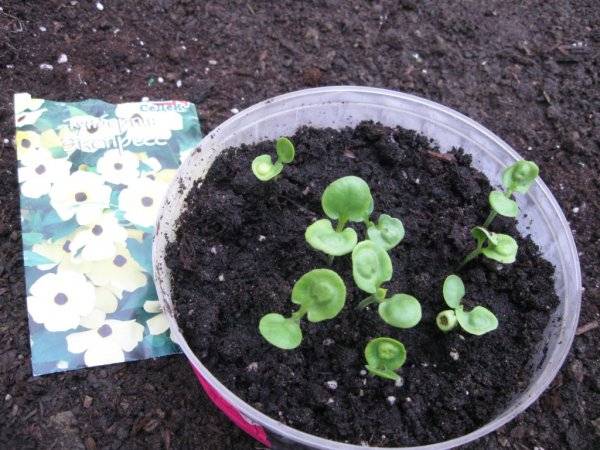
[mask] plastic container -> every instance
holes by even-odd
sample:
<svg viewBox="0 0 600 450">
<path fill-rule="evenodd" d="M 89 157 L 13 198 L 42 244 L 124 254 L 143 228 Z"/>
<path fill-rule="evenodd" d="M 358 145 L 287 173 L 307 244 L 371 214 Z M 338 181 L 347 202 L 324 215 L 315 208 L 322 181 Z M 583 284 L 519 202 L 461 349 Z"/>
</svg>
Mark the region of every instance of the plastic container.
<svg viewBox="0 0 600 450">
<path fill-rule="evenodd" d="M 237 114 L 213 130 L 201 143 L 199 152 L 195 152 L 185 161 L 171 185 L 159 214 L 153 250 L 154 272 L 159 298 L 170 322 L 171 334 L 189 360 L 204 389 L 216 405 L 238 425 L 262 443 L 273 448 L 365 449 L 361 446 L 335 442 L 296 430 L 265 415 L 244 402 L 225 387 L 208 371 L 190 348 L 180 331 L 173 313 L 169 270 L 164 261 L 165 245 L 175 238 L 175 225 L 184 206 L 184 199 L 196 180 L 202 179 L 217 156 L 226 148 L 292 134 L 302 125 L 338 128 L 354 126 L 366 118 L 387 125 L 414 129 L 436 140 L 442 152 L 460 146 L 473 156 L 473 165 L 487 175 L 493 185 L 500 185 L 499 176 L 503 168 L 522 158 L 507 144 L 484 127 L 452 109 L 411 95 L 375 88 L 342 86 L 301 90 L 263 101 Z M 519 218 L 519 231 L 530 235 L 540 247 L 545 258 L 556 266 L 555 288 L 561 303 L 545 330 L 544 340 L 535 359 L 531 362 L 532 378 L 527 388 L 490 422 L 466 435 L 446 441 L 412 448 L 423 450 L 438 450 L 452 448 L 475 440 L 495 430 L 512 419 L 535 401 L 552 381 L 568 353 L 577 325 L 581 299 L 581 276 L 577 250 L 567 222 L 557 202 L 545 184 L 538 179 L 527 195 L 516 196 L 521 210 L 527 213 L 527 219 Z"/>
</svg>

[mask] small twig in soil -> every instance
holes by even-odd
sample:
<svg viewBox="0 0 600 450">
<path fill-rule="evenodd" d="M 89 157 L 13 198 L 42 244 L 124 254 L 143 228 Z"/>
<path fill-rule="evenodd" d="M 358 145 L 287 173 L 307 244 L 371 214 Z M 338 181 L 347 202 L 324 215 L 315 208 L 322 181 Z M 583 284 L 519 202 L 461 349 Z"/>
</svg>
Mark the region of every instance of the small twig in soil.
<svg viewBox="0 0 600 450">
<path fill-rule="evenodd" d="M 427 151 L 427 154 L 432 157 L 449 162 L 455 162 L 455 158 L 453 154 L 445 153 L 440 153 L 431 151 Z"/>
<path fill-rule="evenodd" d="M 295 201 L 284 195 L 280 194 L 279 195 L 280 197 L 287 201 L 291 203 L 306 214 L 315 217 L 316 215 L 317 214 L 307 209 Z"/>
<path fill-rule="evenodd" d="M 594 320 L 577 328 L 576 333 L 574 334 L 579 335 L 584 334 L 590 331 L 600 327 L 600 323 L 596 320 Z"/>
</svg>

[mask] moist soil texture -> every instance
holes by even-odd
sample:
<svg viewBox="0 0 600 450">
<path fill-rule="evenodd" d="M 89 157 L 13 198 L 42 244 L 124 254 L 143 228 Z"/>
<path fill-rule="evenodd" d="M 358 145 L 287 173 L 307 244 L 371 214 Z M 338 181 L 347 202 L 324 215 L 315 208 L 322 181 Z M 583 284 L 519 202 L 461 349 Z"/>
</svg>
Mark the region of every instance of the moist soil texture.
<svg viewBox="0 0 600 450">
<path fill-rule="evenodd" d="M 514 220 L 497 220 L 490 229 L 516 236 L 520 249 L 515 264 L 503 265 L 480 257 L 458 272 L 466 283 L 466 306 L 482 305 L 494 311 L 501 323 L 498 329 L 479 338 L 458 330 L 444 335 L 435 325 L 435 315 L 446 307 L 441 294 L 442 281 L 474 246 L 469 230 L 484 221 L 489 211 L 487 199 L 491 188 L 485 176 L 470 166 L 471 158 L 460 149 L 442 155 L 426 137 L 409 130 L 364 122 L 353 129 L 342 130 L 302 128 L 291 138 L 296 146 L 296 158 L 275 181 L 260 182 L 250 170 L 251 161 L 260 154 L 273 152 L 273 141 L 226 150 L 210 168 L 204 181 L 195 185 L 186 198 L 187 206 L 178 223 L 177 240 L 168 247 L 167 263 L 173 272 L 174 302 L 178 320 L 193 351 L 224 384 L 254 407 L 292 427 L 337 441 L 376 446 L 409 446 L 433 443 L 464 435 L 489 421 L 506 406 L 510 398 L 524 389 L 531 377 L 531 362 L 543 346 L 542 334 L 558 301 L 553 286 L 554 267 L 539 256 L 537 247 L 530 239 L 518 235 Z M 408 293 L 420 299 L 424 313 L 421 323 L 409 331 L 385 325 L 374 309 L 357 310 L 357 303 L 367 295 L 353 283 L 350 255 L 336 258 L 331 268 L 341 275 L 347 287 L 346 306 L 336 318 L 316 324 L 303 321 L 304 340 L 298 349 L 286 352 L 269 345 L 257 331 L 261 316 L 272 311 L 288 315 L 298 307 L 290 302 L 291 287 L 300 276 L 315 268 L 327 267 L 327 256 L 307 246 L 303 231 L 313 221 L 323 216 L 320 199 L 324 188 L 335 179 L 348 175 L 360 176 L 370 185 L 375 205 L 372 220 L 384 212 L 403 221 L 407 235 L 390 253 L 394 269 L 392 280 L 384 285 L 390 293 Z M 366 374 L 363 350 L 370 339 L 386 335 L 403 341 L 409 354 L 398 384 Z M 363 224 L 352 225 L 364 237 Z"/>
<path fill-rule="evenodd" d="M 499 1 L 482 2 L 446 0 L 335 0 L 303 1 L 223 0 L 207 2 L 184 0 L 38 1 L 2 0 L 0 14 L 0 419 L 0 447 L 34 449 L 135 449 L 254 450 L 265 448 L 232 424 L 207 398 L 182 355 L 32 378 L 23 269 L 12 95 L 23 91 L 42 98 L 64 101 L 98 98 L 111 102 L 183 99 L 195 102 L 205 133 L 235 113 L 261 100 L 309 86 L 350 84 L 380 87 L 411 93 L 449 106 L 479 122 L 505 140 L 525 158 L 534 160 L 570 223 L 577 244 L 583 275 L 583 299 L 578 331 L 566 363 L 543 396 L 509 424 L 464 448 L 479 450 L 595 450 L 600 448 L 600 235 L 600 137 L 600 76 L 600 11 L 597 0 Z M 67 63 L 57 63 L 61 54 L 67 55 Z M 39 68 L 43 63 L 52 65 L 52 70 Z"/>
</svg>

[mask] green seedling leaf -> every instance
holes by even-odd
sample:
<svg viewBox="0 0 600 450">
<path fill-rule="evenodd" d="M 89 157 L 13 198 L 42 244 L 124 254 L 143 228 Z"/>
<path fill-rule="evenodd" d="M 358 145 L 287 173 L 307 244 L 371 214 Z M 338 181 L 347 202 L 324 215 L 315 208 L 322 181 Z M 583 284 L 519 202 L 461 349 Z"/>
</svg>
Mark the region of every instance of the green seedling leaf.
<svg viewBox="0 0 600 450">
<path fill-rule="evenodd" d="M 308 321 L 317 322 L 330 319 L 336 316 L 341 310 L 345 304 L 346 292 L 345 284 L 339 275 L 333 271 L 328 269 L 315 269 L 303 275 L 296 283 L 293 288 L 291 297 L 293 303 L 299 304 L 306 309 Z"/>
<path fill-rule="evenodd" d="M 517 203 L 513 200 L 507 197 L 504 192 L 498 191 L 491 191 L 489 197 L 489 202 L 491 207 L 494 211 L 500 215 L 513 218 L 517 216 L 519 209 Z"/>
<path fill-rule="evenodd" d="M 366 240 L 359 243 L 355 246 L 352 253 L 353 277 L 357 286 L 362 290 L 371 294 L 375 294 L 382 283 L 390 280 L 392 276 L 392 263 L 390 257 L 384 249 L 370 240 Z"/>
<path fill-rule="evenodd" d="M 399 375 L 394 372 L 404 364 L 406 360 L 406 350 L 404 346 L 400 341 L 387 337 L 379 337 L 370 341 L 365 348 L 364 352 L 367 363 L 366 368 L 373 374 L 382 377 L 394 380 L 398 379 Z"/>
<path fill-rule="evenodd" d="M 253 160 L 251 168 L 257 178 L 262 181 L 266 181 L 270 180 L 278 175 L 282 172 L 284 164 L 288 164 L 292 162 L 295 156 L 295 151 L 293 143 L 288 139 L 284 137 L 279 137 L 276 142 L 276 152 L 278 156 L 277 160 L 273 163 L 270 155 L 266 154 L 260 155 Z"/>
<path fill-rule="evenodd" d="M 281 349 L 287 350 L 297 348 L 300 344 L 302 340 L 302 332 L 298 322 L 290 318 L 286 318 L 280 314 L 274 313 L 269 313 L 262 317 L 259 324 L 259 330 L 262 336 L 271 344 Z"/>
<path fill-rule="evenodd" d="M 351 228 L 346 228 L 340 232 L 336 232 L 333 228 L 331 221 L 327 219 L 322 219 L 313 223 L 306 229 L 305 238 L 310 246 L 329 255 L 336 256 L 341 256 L 350 253 L 357 243 L 358 239 L 355 230 Z"/>
<path fill-rule="evenodd" d="M 474 335 L 482 335 L 494 330 L 498 327 L 498 321 L 495 315 L 491 311 L 486 308 L 481 306 L 477 306 L 468 312 L 464 311 L 461 305 L 455 312 L 457 320 L 461 327 L 467 332 Z"/>
<path fill-rule="evenodd" d="M 262 181 L 266 181 L 270 180 L 279 174 L 280 174 L 283 168 L 283 163 L 277 161 L 274 165 L 272 162 L 271 156 L 267 154 L 257 156 L 252 163 L 252 170 L 255 175 L 258 179 Z"/>
<path fill-rule="evenodd" d="M 517 162 L 510 166 L 503 172 L 502 181 L 504 185 L 508 190 L 522 193 L 526 193 L 535 179 L 539 174 L 539 167 L 534 162 L 523 160 Z"/>
<path fill-rule="evenodd" d="M 444 332 L 448 332 L 455 328 L 457 324 L 457 320 L 455 312 L 452 310 L 445 310 L 441 312 L 436 316 L 436 323 L 439 329 Z"/>
<path fill-rule="evenodd" d="M 413 327 L 418 324 L 421 319 L 422 315 L 421 305 L 415 297 L 405 294 L 397 294 L 379 304 L 378 311 L 381 318 L 388 324 L 395 327 L 404 329 Z"/>
<path fill-rule="evenodd" d="M 329 184 L 323 193 L 322 198 L 322 206 L 326 215 L 332 219 L 336 219 L 343 223 L 348 220 L 356 222 L 361 222 L 367 218 L 373 210 L 373 201 L 368 184 L 360 178 L 355 176 L 347 176 L 338 179 Z"/>
<path fill-rule="evenodd" d="M 276 150 L 278 157 L 279 161 L 285 164 L 289 164 L 294 160 L 295 154 L 295 149 L 293 143 L 289 139 L 284 137 L 279 137 L 276 142 Z"/>
<path fill-rule="evenodd" d="M 495 234 L 482 227 L 476 226 L 478 227 L 474 227 L 471 231 L 472 236 L 477 240 L 478 244 L 479 245 L 483 243 L 486 239 L 493 243 L 497 242 L 494 236 Z"/>
<path fill-rule="evenodd" d="M 461 301 L 465 294 L 465 287 L 460 277 L 456 275 L 452 274 L 445 279 L 443 286 L 443 296 L 446 303 L 449 307 L 454 309 L 459 306 Z"/>
<path fill-rule="evenodd" d="M 372 241 L 381 246 L 387 251 L 393 248 L 404 238 L 405 232 L 403 225 L 401 221 L 386 214 L 381 214 L 377 224 L 370 225 L 367 231 L 368 238 Z"/>
<path fill-rule="evenodd" d="M 492 233 L 494 237 L 494 243 L 490 240 L 488 245 L 482 249 L 482 253 L 487 257 L 501 263 L 508 264 L 512 263 L 516 260 L 516 256 L 518 249 L 518 244 L 510 235 Z"/>
</svg>

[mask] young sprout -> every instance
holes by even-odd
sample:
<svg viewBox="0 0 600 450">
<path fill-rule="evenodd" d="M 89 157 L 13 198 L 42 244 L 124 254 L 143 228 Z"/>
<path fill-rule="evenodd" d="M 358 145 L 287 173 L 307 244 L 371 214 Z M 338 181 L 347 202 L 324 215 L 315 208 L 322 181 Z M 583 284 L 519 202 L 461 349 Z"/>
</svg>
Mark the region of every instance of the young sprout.
<svg viewBox="0 0 600 450">
<path fill-rule="evenodd" d="M 352 228 L 345 228 L 347 221 L 358 222 L 367 221 L 373 210 L 373 201 L 368 184 L 360 178 L 355 176 L 347 176 L 338 179 L 329 184 L 324 191 L 321 200 L 323 210 L 328 217 L 338 221 L 334 230 L 331 220 L 325 219 L 318 220 L 307 228 L 305 235 L 307 242 L 314 248 L 330 255 L 330 264 L 335 256 L 340 256 L 350 253 L 358 241 L 356 233 Z"/>
<path fill-rule="evenodd" d="M 492 210 L 483 224 L 483 228 L 488 228 L 497 215 L 513 218 L 518 215 L 518 204 L 511 198 L 514 192 L 526 193 L 536 178 L 539 174 L 539 168 L 534 162 L 522 160 L 515 163 L 504 170 L 502 177 L 502 181 L 506 191 L 492 191 L 489 196 L 489 202 Z"/>
<path fill-rule="evenodd" d="M 378 303 L 378 313 L 385 322 L 392 326 L 400 328 L 410 328 L 416 325 L 421 319 L 422 315 L 421 306 L 417 299 L 407 294 L 396 294 L 386 299 L 387 289 L 380 287 L 383 283 L 390 280 L 392 275 L 392 262 L 387 252 L 381 246 L 369 240 L 358 243 L 352 252 L 353 277 L 358 287 L 371 295 L 359 303 L 358 309 L 373 303 Z"/>
<path fill-rule="evenodd" d="M 380 286 L 391 279 L 393 269 L 390 257 L 384 249 L 370 240 L 360 242 L 356 245 L 352 252 L 353 277 L 356 284 L 359 288 L 377 298 L 384 299 L 387 291 Z M 373 300 L 372 303 L 377 300 Z"/>
<path fill-rule="evenodd" d="M 502 180 L 503 184 L 508 191 L 513 192 L 526 193 L 539 174 L 539 167 L 532 161 L 521 160 L 508 167 L 503 173 Z"/>
<path fill-rule="evenodd" d="M 377 376 L 388 379 L 395 380 L 399 379 L 399 375 L 395 371 L 401 367 L 406 362 L 406 350 L 404 346 L 400 341 L 387 337 L 379 337 L 370 341 L 365 348 L 364 352 L 367 365 L 365 366 L 370 373 Z"/>
<path fill-rule="evenodd" d="M 314 248 L 332 256 L 341 256 L 350 253 L 356 245 L 358 241 L 357 235 L 354 229 L 348 227 L 340 231 L 334 230 L 331 221 L 327 219 L 322 219 L 313 223 L 306 229 L 305 236 L 306 241 Z"/>
<path fill-rule="evenodd" d="M 381 318 L 389 325 L 399 328 L 412 328 L 420 322 L 422 315 L 421 305 L 415 297 L 405 294 L 395 294 L 390 298 L 380 302 L 378 308 L 378 312 Z"/>
<path fill-rule="evenodd" d="M 342 229 L 347 221 L 360 222 L 366 221 L 374 209 L 374 204 L 368 184 L 360 178 L 355 176 L 347 176 L 337 179 L 328 185 L 322 195 L 322 206 L 325 213 L 330 218 L 338 221 L 338 231 Z"/>
<path fill-rule="evenodd" d="M 465 288 L 461 278 L 456 275 L 452 274 L 445 279 L 443 286 L 443 297 L 447 305 L 453 309 L 441 311 L 436 318 L 436 323 L 439 329 L 445 332 L 451 331 L 458 324 L 467 332 L 474 335 L 482 335 L 494 330 L 498 327 L 498 320 L 492 312 L 481 306 L 477 306 L 470 311 L 466 312 L 461 302 L 465 294 Z"/>
<path fill-rule="evenodd" d="M 469 262 L 477 257 L 481 254 L 493 260 L 506 264 L 511 264 L 516 260 L 516 256 L 518 249 L 518 245 L 514 238 L 508 235 L 491 232 L 482 227 L 476 227 L 471 230 L 472 235 L 476 241 L 476 248 L 466 256 L 459 266 L 457 270 L 461 268 Z"/>
<path fill-rule="evenodd" d="M 367 233 L 369 240 L 370 240 L 381 246 L 388 251 L 395 247 L 404 237 L 405 231 L 401 221 L 386 214 L 383 214 L 379 217 L 377 225 L 371 222 L 368 223 Z"/>
<path fill-rule="evenodd" d="M 276 146 L 277 160 L 273 163 L 270 155 L 266 154 L 260 155 L 255 158 L 252 163 L 252 171 L 259 180 L 264 181 L 270 180 L 280 174 L 283 169 L 284 164 L 288 164 L 292 162 L 295 156 L 295 151 L 293 143 L 288 139 L 284 137 L 281 137 L 276 140 Z"/>
<path fill-rule="evenodd" d="M 282 349 L 293 349 L 299 346 L 302 340 L 302 332 L 300 326 L 300 320 L 306 315 L 308 320 L 315 323 L 333 318 L 339 313 L 345 304 L 346 288 L 344 283 L 337 273 L 328 269 L 315 269 L 303 275 L 294 285 L 291 296 L 293 303 L 300 305 L 299 309 L 288 318 L 276 313 L 269 313 L 262 317 L 259 324 L 259 330 L 262 336 L 271 344 Z"/>
<path fill-rule="evenodd" d="M 459 270 L 470 261 L 483 253 L 487 257 L 502 263 L 511 263 L 515 261 L 518 246 L 515 240 L 508 235 L 489 232 L 487 229 L 498 215 L 513 218 L 517 216 L 519 211 L 518 204 L 511 198 L 514 192 L 526 193 L 539 174 L 539 168 L 534 162 L 521 160 L 510 166 L 503 172 L 502 181 L 506 191 L 493 190 L 489 195 L 489 202 L 492 210 L 481 227 L 475 227 L 471 231 L 477 242 L 476 248 L 468 254 L 455 270 Z M 487 241 L 489 245 L 483 247 Z"/>
</svg>

